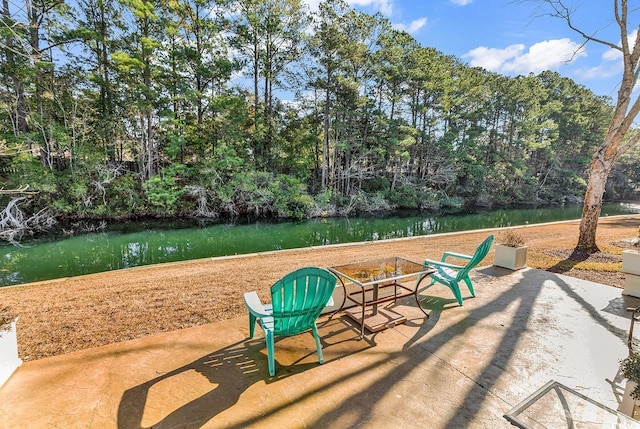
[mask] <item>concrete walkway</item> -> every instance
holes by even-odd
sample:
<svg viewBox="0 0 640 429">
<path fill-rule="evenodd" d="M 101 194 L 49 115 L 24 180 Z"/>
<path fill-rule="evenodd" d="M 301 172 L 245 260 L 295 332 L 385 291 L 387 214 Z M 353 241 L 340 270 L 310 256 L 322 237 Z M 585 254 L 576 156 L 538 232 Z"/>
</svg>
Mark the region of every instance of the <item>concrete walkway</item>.
<svg viewBox="0 0 640 429">
<path fill-rule="evenodd" d="M 502 415 L 552 378 L 616 410 L 624 383 L 618 372 L 618 361 L 627 355 L 626 338 L 629 322 L 625 299 L 619 289 L 533 269 L 512 272 L 487 266 L 474 272 L 477 298 L 465 298 L 464 307 L 457 306 L 449 289 L 436 285 L 421 293 L 423 305 L 431 311 L 427 320 L 409 298 L 395 306 L 397 311 L 408 316 L 408 323 L 359 339 L 357 328 L 345 316 L 321 320 L 325 365 L 318 365 L 312 335 L 283 338 L 276 343 L 276 377 L 269 378 L 263 337 L 247 340 L 247 319 L 240 318 L 25 363 L 0 389 L 0 428 L 293 428 L 316 427 L 351 428 L 488 428 L 511 427 Z"/>
</svg>

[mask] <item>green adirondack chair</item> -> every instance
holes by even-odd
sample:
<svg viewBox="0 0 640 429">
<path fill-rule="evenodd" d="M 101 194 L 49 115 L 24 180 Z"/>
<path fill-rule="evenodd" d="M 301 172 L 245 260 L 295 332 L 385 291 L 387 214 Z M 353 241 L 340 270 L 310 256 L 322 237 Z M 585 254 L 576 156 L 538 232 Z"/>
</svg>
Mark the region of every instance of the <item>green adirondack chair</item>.
<svg viewBox="0 0 640 429">
<path fill-rule="evenodd" d="M 459 284 L 462 280 L 467 285 L 472 297 L 475 297 L 474 289 L 469 275 L 471 270 L 481 262 L 487 255 L 494 239 L 494 235 L 490 235 L 479 245 L 473 255 L 468 255 L 452 252 L 445 252 L 440 261 L 425 259 L 424 264 L 431 267 L 437 271 L 430 275 L 431 279 L 431 285 L 437 282 L 449 287 L 453 293 L 458 303 L 462 306 L 463 302 Z M 450 257 L 466 260 L 468 260 L 467 264 L 463 266 L 445 262 Z"/>
<path fill-rule="evenodd" d="M 262 304 L 256 292 L 249 292 L 244 294 L 244 300 L 249 313 L 249 334 L 252 339 L 258 318 L 264 331 L 268 355 L 269 375 L 275 376 L 274 339 L 275 335 L 288 336 L 295 335 L 310 330 L 315 339 L 319 362 L 323 364 L 323 356 L 316 321 L 326 305 L 330 302 L 337 280 L 329 271 L 316 267 L 305 267 L 292 272 L 281 279 L 271 287 L 271 304 Z"/>
</svg>

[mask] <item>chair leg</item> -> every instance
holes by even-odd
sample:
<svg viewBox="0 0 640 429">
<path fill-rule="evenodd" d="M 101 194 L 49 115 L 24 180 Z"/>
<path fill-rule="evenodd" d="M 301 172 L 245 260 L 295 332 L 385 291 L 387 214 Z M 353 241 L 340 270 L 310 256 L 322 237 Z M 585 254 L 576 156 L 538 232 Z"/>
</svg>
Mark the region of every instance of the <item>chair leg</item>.
<svg viewBox="0 0 640 429">
<path fill-rule="evenodd" d="M 469 277 L 465 277 L 464 280 L 470 292 L 472 297 L 475 297 L 475 294 L 472 283 Z"/>
<path fill-rule="evenodd" d="M 313 323 L 312 328 L 312 330 L 316 345 L 318 358 L 320 364 L 324 363 L 323 359 L 323 355 L 321 345 L 319 334 L 317 327 L 315 323 Z"/>
<path fill-rule="evenodd" d="M 270 376 L 274 376 L 275 374 L 274 341 L 274 336 L 272 331 L 265 330 L 265 339 L 267 347 L 268 359 L 269 372 Z"/>
<path fill-rule="evenodd" d="M 457 283 L 458 282 L 451 282 L 449 286 L 453 293 L 456 299 L 460 306 L 464 305 L 463 304 L 462 295 L 461 297 L 461 292 Z"/>
<path fill-rule="evenodd" d="M 255 330 L 255 326 L 257 321 L 257 317 L 252 314 L 249 314 L 249 338 L 253 338 L 254 336 Z"/>
</svg>

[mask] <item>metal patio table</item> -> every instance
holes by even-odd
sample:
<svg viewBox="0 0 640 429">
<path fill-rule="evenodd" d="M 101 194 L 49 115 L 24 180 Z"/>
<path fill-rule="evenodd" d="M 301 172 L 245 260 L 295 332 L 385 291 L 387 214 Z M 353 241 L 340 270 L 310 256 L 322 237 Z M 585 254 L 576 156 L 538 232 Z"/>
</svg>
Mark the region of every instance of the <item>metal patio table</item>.
<svg viewBox="0 0 640 429">
<path fill-rule="evenodd" d="M 554 380 L 550 380 L 545 385 L 518 404 L 503 416 L 513 425 L 521 429 L 566 428 L 576 429 L 583 428 L 640 428 L 640 422 L 628 416 L 610 408 Z"/>
<path fill-rule="evenodd" d="M 421 307 L 418 296 L 419 284 L 435 270 L 422 264 L 399 257 L 391 257 L 346 264 L 327 268 L 339 279 L 344 292 L 342 304 L 331 316 L 342 310 L 350 317 L 360 324 L 360 339 L 364 336 L 365 327 L 373 333 L 406 321 L 406 317 L 388 308 L 384 308 L 378 305 L 413 295 L 420 310 L 429 318 L 428 313 Z M 348 302 L 355 304 L 355 309 L 344 309 Z"/>
</svg>

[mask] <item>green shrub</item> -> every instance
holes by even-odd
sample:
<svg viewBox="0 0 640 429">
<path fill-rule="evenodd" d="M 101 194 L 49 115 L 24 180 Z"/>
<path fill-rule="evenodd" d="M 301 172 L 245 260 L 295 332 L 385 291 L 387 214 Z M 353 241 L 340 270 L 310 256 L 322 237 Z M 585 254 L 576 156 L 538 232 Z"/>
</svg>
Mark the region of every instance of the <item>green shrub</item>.
<svg viewBox="0 0 640 429">
<path fill-rule="evenodd" d="M 236 214 L 245 212 L 258 217 L 273 216 L 283 218 L 303 219 L 308 217 L 314 208 L 314 201 L 306 191 L 306 187 L 299 179 L 286 175 L 275 175 L 265 172 L 248 171 L 234 175 L 230 183 L 216 189 L 216 195 L 219 199 L 223 211 Z"/>
<path fill-rule="evenodd" d="M 167 215 L 175 213 L 176 209 L 176 204 L 185 190 L 177 184 L 177 175 L 175 171 L 166 171 L 165 174 L 152 177 L 146 181 L 143 185 L 144 194 L 149 204 L 154 208 L 160 209 L 160 214 Z"/>
<path fill-rule="evenodd" d="M 390 183 L 388 179 L 384 177 L 375 177 L 370 179 L 364 180 L 362 186 L 362 190 L 366 192 L 373 192 L 389 190 L 390 186 Z"/>
<path fill-rule="evenodd" d="M 457 196 L 450 197 L 445 195 L 440 201 L 440 206 L 444 209 L 450 209 L 459 210 L 464 207 L 465 201 L 463 197 Z"/>
<path fill-rule="evenodd" d="M 38 191 L 49 194 L 54 194 L 58 192 L 58 188 L 56 178 L 52 171 L 45 168 L 39 160 L 28 153 L 23 153 L 16 156 L 13 161 L 12 167 L 17 172 L 12 174 L 12 182 L 18 185 L 29 185 L 29 189 L 33 191 Z"/>
<path fill-rule="evenodd" d="M 142 195 L 140 182 L 137 176 L 132 173 L 125 173 L 114 179 L 109 185 L 106 190 L 106 196 L 109 212 L 114 215 L 119 215 L 134 214 L 142 210 L 144 206 L 144 200 Z"/>
<path fill-rule="evenodd" d="M 275 211 L 278 217 L 285 218 L 303 219 L 308 217 L 313 207 L 313 199 L 308 195 L 305 185 L 296 179 L 286 175 L 279 175 L 275 181 L 271 182 L 269 188 L 272 194 Z"/>
<path fill-rule="evenodd" d="M 390 203 L 385 194 L 386 193 L 378 192 L 363 199 L 362 198 L 363 206 L 361 207 L 361 211 L 369 212 L 372 213 L 390 211 L 395 209 L 396 207 L 394 204 Z"/>
<path fill-rule="evenodd" d="M 334 203 L 335 198 L 332 191 L 326 187 L 323 191 L 313 196 L 313 201 L 314 207 L 310 215 L 315 216 L 323 217 L 334 216 L 336 213 L 336 207 Z"/>
<path fill-rule="evenodd" d="M 620 370 L 623 376 L 629 380 L 633 381 L 637 384 L 635 388 L 631 393 L 632 398 L 636 399 L 640 399 L 640 355 L 631 354 L 620 362 Z"/>
<path fill-rule="evenodd" d="M 413 187 L 410 187 L 404 184 L 399 184 L 394 190 L 390 190 L 384 193 L 385 198 L 387 199 L 389 204 L 396 207 L 405 208 L 418 208 L 420 204 L 419 202 L 420 198 L 417 189 Z"/>
</svg>

